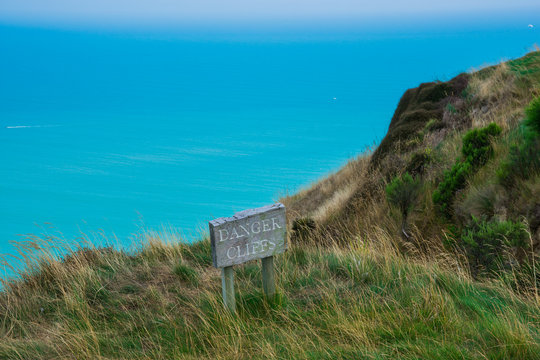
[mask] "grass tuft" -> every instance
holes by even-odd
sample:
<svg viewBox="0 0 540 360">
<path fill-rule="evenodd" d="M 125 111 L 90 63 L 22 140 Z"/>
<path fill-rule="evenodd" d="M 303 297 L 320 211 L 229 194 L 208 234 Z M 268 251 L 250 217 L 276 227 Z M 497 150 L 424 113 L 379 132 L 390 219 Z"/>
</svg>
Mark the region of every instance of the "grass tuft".
<svg viewBox="0 0 540 360">
<path fill-rule="evenodd" d="M 192 285 L 197 286 L 199 282 L 199 276 L 196 270 L 190 266 L 183 263 L 180 263 L 175 266 L 173 271 L 174 273 L 180 280 Z"/>
</svg>

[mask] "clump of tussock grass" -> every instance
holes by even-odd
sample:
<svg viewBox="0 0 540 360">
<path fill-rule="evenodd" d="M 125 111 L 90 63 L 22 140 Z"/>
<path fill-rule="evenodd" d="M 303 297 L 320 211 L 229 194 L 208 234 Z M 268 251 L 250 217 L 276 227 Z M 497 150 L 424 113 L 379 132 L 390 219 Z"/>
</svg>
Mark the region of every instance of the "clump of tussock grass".
<svg viewBox="0 0 540 360">
<path fill-rule="evenodd" d="M 176 276 L 181 280 L 190 284 L 197 286 L 199 282 L 199 276 L 197 271 L 192 267 L 188 265 L 183 263 L 179 263 L 174 267 L 173 271 Z"/>
</svg>

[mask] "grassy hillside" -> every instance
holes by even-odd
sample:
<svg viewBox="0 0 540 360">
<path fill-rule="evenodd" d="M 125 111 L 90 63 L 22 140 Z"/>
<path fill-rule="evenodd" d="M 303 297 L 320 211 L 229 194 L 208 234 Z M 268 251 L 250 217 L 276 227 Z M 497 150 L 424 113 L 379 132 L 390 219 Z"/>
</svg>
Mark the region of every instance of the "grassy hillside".
<svg viewBox="0 0 540 360">
<path fill-rule="evenodd" d="M 269 302 L 263 298 L 260 264 L 254 261 L 235 268 L 238 315 L 228 314 L 221 301 L 220 271 L 212 267 L 209 239 L 188 246 L 173 234 L 149 235 L 147 245 L 131 253 L 81 246 L 68 249 L 67 256 L 58 258 L 59 239 L 29 239 L 20 243 L 21 257 L 28 265 L 17 280 L 3 280 L 4 289 L 0 294 L 0 359 L 250 359 L 254 358 L 347 359 L 540 359 L 540 262 L 538 255 L 540 248 L 540 121 L 536 130 L 536 98 L 540 93 L 540 52 L 533 52 L 522 58 L 443 82 L 424 84 L 405 93 L 393 117 L 387 136 L 376 150 L 352 160 L 340 170 L 295 195 L 282 199 L 288 209 L 290 250 L 276 258 L 278 295 Z"/>
<path fill-rule="evenodd" d="M 205 241 L 192 246 L 153 243 L 136 255 L 130 256 L 109 249 L 79 251 L 60 262 L 50 262 L 12 286 L 0 299 L 1 329 L 0 358 L 16 359 L 60 358 L 73 359 L 168 359 L 191 358 L 244 359 L 261 358 L 336 359 L 340 358 L 401 359 L 540 359 L 540 308 L 533 301 L 518 297 L 501 283 L 475 283 L 464 273 L 406 259 L 384 245 L 385 235 L 380 233 L 378 246 L 360 243 L 346 250 L 337 247 L 319 248 L 294 247 L 277 260 L 279 291 L 274 302 L 268 303 L 262 297 L 260 265 L 254 262 L 238 267 L 236 273 L 238 316 L 232 316 L 225 311 L 221 302 L 219 272 L 210 266 L 209 243 Z"/>
<path fill-rule="evenodd" d="M 339 171 L 298 193 L 282 200 L 289 210 L 293 240 L 306 240 L 319 244 L 329 242 L 347 243 L 359 236 L 370 240 L 373 230 L 381 228 L 393 235 L 393 243 L 409 254 L 430 257 L 456 250 L 448 248 L 448 240 L 456 240 L 456 230 L 467 230 L 473 216 L 487 221 L 500 220 L 526 223 L 537 255 L 540 248 L 540 201 L 538 132 L 535 136 L 524 124 L 525 110 L 529 103 L 540 94 L 540 52 L 536 51 L 518 59 L 469 74 L 462 74 L 446 83 L 438 82 L 424 84 L 405 93 L 397 108 L 386 136 L 379 147 L 371 154 L 364 154 L 352 160 Z M 434 196 L 456 163 L 467 162 L 463 153 L 464 138 L 470 130 L 487 128 L 492 122 L 501 128 L 501 132 L 489 140 L 489 155 L 461 178 L 461 184 L 443 204 L 434 201 Z M 419 184 L 416 192 L 410 195 L 406 217 L 396 204 L 388 201 L 387 188 L 392 181 L 398 180 L 407 173 Z M 506 181 L 500 177 L 505 168 L 518 176 Z M 528 165 L 524 158 L 530 158 Z"/>
</svg>

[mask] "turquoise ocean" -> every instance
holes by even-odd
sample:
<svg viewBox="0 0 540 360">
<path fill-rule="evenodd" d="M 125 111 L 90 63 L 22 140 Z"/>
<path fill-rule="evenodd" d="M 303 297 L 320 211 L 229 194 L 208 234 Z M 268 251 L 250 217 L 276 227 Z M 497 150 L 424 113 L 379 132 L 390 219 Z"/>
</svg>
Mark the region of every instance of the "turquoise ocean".
<svg viewBox="0 0 540 360">
<path fill-rule="evenodd" d="M 54 234 L 69 240 L 85 234 L 91 239 L 111 238 L 120 245 L 136 242 L 145 231 L 167 229 L 183 233 L 187 241 L 197 238 L 209 219 L 268 204 L 324 176 L 382 139 L 402 92 L 423 82 L 449 79 L 458 73 L 523 55 L 540 42 L 539 30 L 531 26 L 537 15 L 528 14 L 511 18 L 451 20 L 371 26 L 356 23 L 279 27 L 234 27 L 159 29 L 38 27 L 7 24 L 0 25 L 0 253 L 15 253 L 10 241 L 22 240 L 24 234 Z"/>
</svg>

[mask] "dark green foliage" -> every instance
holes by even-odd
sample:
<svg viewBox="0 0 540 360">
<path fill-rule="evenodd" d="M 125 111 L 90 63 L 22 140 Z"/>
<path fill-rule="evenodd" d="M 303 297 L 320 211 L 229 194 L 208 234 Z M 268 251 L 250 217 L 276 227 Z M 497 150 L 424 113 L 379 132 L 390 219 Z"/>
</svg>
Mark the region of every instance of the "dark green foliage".
<svg viewBox="0 0 540 360">
<path fill-rule="evenodd" d="M 493 154 L 493 149 L 491 143 L 492 138 L 500 134 L 502 129 L 495 123 L 491 123 L 487 127 L 479 129 L 474 129 L 466 133 L 463 139 L 462 154 L 465 161 L 470 163 L 474 167 L 478 167 L 485 164 Z"/>
<path fill-rule="evenodd" d="M 284 294 L 278 291 L 272 299 L 268 299 L 260 289 L 255 289 L 248 293 L 242 292 L 237 292 L 236 294 L 237 310 L 240 316 L 251 318 L 270 318 L 273 312 L 280 309 L 287 304 L 288 301 Z"/>
<path fill-rule="evenodd" d="M 469 260 L 472 271 L 476 274 L 482 269 L 489 272 L 500 270 L 502 266 L 513 263 L 515 260 L 514 256 L 529 246 L 528 241 L 528 235 L 526 226 L 522 222 L 502 221 L 487 221 L 474 218 L 472 224 L 462 231 L 461 236 L 461 241 Z"/>
<path fill-rule="evenodd" d="M 374 275 L 368 270 L 372 270 L 369 264 L 362 266 L 360 264 L 361 261 L 351 256 L 337 256 L 334 254 L 329 254 L 326 258 L 328 268 L 331 274 L 336 277 L 345 280 L 351 280 L 357 282 L 362 282 L 364 283 L 369 280 Z M 367 264 L 370 261 L 366 261 Z"/>
<path fill-rule="evenodd" d="M 499 182 L 507 188 L 512 187 L 518 179 L 527 179 L 540 171 L 540 96 L 532 101 L 526 109 L 526 118 L 524 122 L 524 126 L 521 131 L 519 142 L 511 145 L 508 156 L 497 171 L 497 175 Z"/>
<path fill-rule="evenodd" d="M 408 172 L 401 176 L 396 176 L 386 188 L 386 194 L 388 202 L 398 208 L 402 217 L 401 232 L 407 240 L 410 236 L 407 229 L 407 221 L 409 213 L 413 208 L 419 195 L 421 187 L 421 183 L 418 179 L 414 179 Z"/>
<path fill-rule="evenodd" d="M 351 268 L 351 264 L 340 257 L 334 254 L 327 255 L 327 264 L 330 271 L 334 276 L 340 277 L 345 279 L 350 278 Z"/>
<path fill-rule="evenodd" d="M 386 194 L 388 202 L 398 208 L 403 216 L 406 217 L 414 205 L 418 196 L 421 185 L 420 181 L 418 179 L 414 179 L 409 173 L 405 173 L 404 175 L 395 177 L 386 188 Z"/>
<path fill-rule="evenodd" d="M 497 176 L 500 183 L 509 189 L 518 179 L 527 179 L 536 173 L 540 170 L 540 139 L 536 138 L 525 142 L 521 145 L 513 144 L 510 148 L 508 156 L 497 171 Z"/>
<path fill-rule="evenodd" d="M 491 143 L 492 138 L 500 134 L 501 129 L 496 123 L 492 123 L 484 128 L 471 130 L 463 137 L 462 155 L 462 159 L 458 160 L 452 168 L 444 173 L 444 178 L 437 188 L 434 192 L 432 198 L 434 203 L 437 204 L 441 212 L 447 216 L 451 216 L 452 205 L 456 192 L 465 187 L 467 178 L 471 175 L 487 162 L 493 154 L 493 149 Z"/>
<path fill-rule="evenodd" d="M 181 263 L 177 265 L 176 265 L 174 269 L 174 274 L 178 276 L 181 280 L 191 284 L 194 285 L 198 285 L 199 281 L 199 275 L 196 270 L 191 267 L 188 265 Z"/>
<path fill-rule="evenodd" d="M 540 134 L 540 97 L 538 97 L 533 100 L 525 110 L 526 114 L 526 125 L 530 127 L 534 131 L 538 134 Z"/>
<path fill-rule="evenodd" d="M 240 279 L 248 279 L 258 281 L 256 282 L 260 281 L 261 273 L 261 267 L 259 262 L 249 262 L 236 267 L 236 273 L 235 271 L 236 276 Z"/>
<path fill-rule="evenodd" d="M 467 177 L 472 173 L 472 165 L 468 162 L 457 162 L 449 171 L 445 171 L 443 180 L 434 192 L 432 198 L 434 203 L 438 205 L 441 212 L 449 217 L 452 207 L 452 203 L 456 191 L 465 187 Z"/>
</svg>

